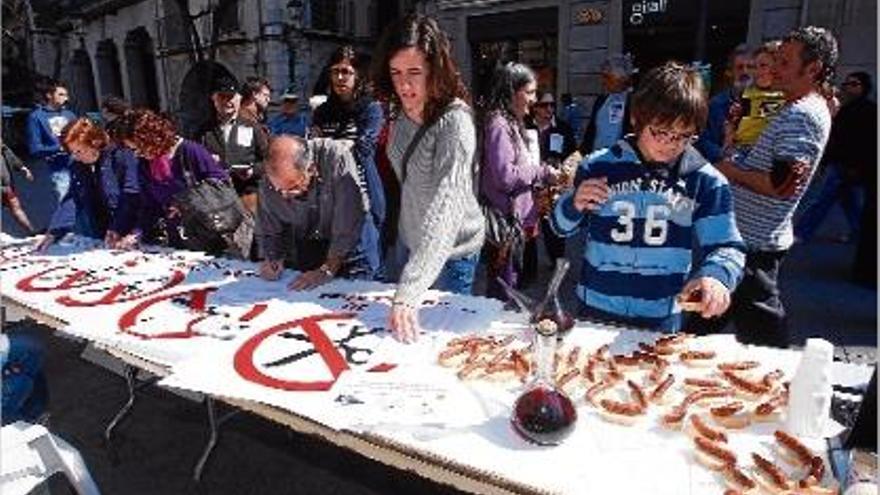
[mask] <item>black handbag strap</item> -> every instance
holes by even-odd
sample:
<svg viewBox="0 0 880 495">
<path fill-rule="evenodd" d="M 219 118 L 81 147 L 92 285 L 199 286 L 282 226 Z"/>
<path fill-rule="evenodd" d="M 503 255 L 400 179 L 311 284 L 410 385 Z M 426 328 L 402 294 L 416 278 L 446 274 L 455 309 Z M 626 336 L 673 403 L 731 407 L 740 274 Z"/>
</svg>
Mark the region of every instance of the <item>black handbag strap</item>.
<svg viewBox="0 0 880 495">
<path fill-rule="evenodd" d="M 413 137 L 404 153 L 401 163 L 401 186 L 405 181 L 407 176 L 408 164 L 411 157 L 419 143 L 428 130 L 434 126 L 443 116 L 455 106 L 455 103 L 449 105 L 435 118 L 429 122 L 424 123 L 417 131 Z"/>
<path fill-rule="evenodd" d="M 181 169 L 183 174 L 184 180 L 186 184 L 188 189 L 192 189 L 197 185 L 197 181 L 195 179 L 195 175 L 192 169 L 190 162 L 186 153 L 182 153 L 180 159 L 181 165 Z M 180 149 L 183 143 L 182 140 L 175 151 L 175 156 L 178 151 L 182 151 Z M 172 161 L 174 158 L 172 155 Z"/>
</svg>

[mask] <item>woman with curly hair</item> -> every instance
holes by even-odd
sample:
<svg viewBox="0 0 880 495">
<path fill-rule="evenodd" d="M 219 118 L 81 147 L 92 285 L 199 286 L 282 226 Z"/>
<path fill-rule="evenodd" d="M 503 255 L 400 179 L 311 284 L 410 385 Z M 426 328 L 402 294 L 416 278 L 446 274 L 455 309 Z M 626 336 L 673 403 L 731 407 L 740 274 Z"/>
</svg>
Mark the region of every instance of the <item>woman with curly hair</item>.
<svg viewBox="0 0 880 495">
<path fill-rule="evenodd" d="M 103 239 L 109 248 L 124 247 L 135 242 L 140 233 L 136 224 L 140 201 L 139 164 L 134 152 L 113 143 L 107 133 L 96 123 L 86 118 L 80 118 L 69 124 L 61 133 L 62 148 L 75 160 L 71 172 L 71 187 L 52 216 L 47 232 L 39 244 L 40 249 L 44 249 L 68 232 L 73 231 L 81 235 Z"/>
<path fill-rule="evenodd" d="M 210 152 L 200 144 L 183 138 L 178 135 L 174 124 L 169 118 L 146 109 L 137 109 L 120 118 L 120 126 L 117 134 L 122 141 L 146 162 L 142 176 L 142 186 L 144 206 L 141 210 L 140 225 L 148 240 L 181 248 L 185 247 L 180 231 L 180 212 L 174 204 L 173 198 L 190 187 L 185 175 L 185 169 L 190 170 L 196 183 L 211 178 L 229 182 L 230 177 L 221 165 L 212 157 Z M 224 248 L 218 235 L 217 245 L 208 247 L 207 251 L 219 251 Z"/>
<path fill-rule="evenodd" d="M 390 26 L 384 35 L 375 67 L 374 85 L 379 99 L 388 102 L 391 117 L 387 155 L 401 184 L 401 204 L 398 224 L 399 240 L 403 251 L 408 251 L 408 259 L 402 269 L 390 316 L 390 325 L 396 338 L 406 342 L 416 340 L 419 329 L 417 314 L 424 292 L 433 284 L 437 289 L 470 294 L 484 235 L 484 221 L 474 192 L 474 156 L 476 148 L 476 134 L 468 95 L 450 51 L 450 43 L 434 19 L 415 14 L 406 17 Z"/>
<path fill-rule="evenodd" d="M 555 170 L 541 163 L 536 134 L 528 137 L 524 118 L 529 114 L 531 105 L 536 101 L 536 78 L 534 72 L 523 64 L 511 62 L 497 68 L 486 104 L 482 133 L 482 160 L 480 192 L 490 206 L 505 215 L 513 216 L 522 227 L 526 240 L 523 256 L 535 258 L 523 260 L 526 266 L 530 266 L 533 275 L 537 263 L 536 238 L 538 234 L 539 218 L 538 206 L 533 197 L 533 190 L 544 183 L 555 180 Z M 523 264 L 515 260 L 516 256 L 510 250 L 491 247 L 487 250 L 489 274 L 488 295 L 505 300 L 504 292 L 495 279 L 500 275 L 510 286 L 525 285 Z"/>
</svg>

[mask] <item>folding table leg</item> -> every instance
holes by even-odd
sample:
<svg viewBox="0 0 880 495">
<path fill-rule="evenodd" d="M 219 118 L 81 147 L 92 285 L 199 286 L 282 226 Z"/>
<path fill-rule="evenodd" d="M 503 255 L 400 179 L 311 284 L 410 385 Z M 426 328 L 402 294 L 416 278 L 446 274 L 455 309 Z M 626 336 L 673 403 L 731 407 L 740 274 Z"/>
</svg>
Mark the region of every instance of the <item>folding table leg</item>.
<svg viewBox="0 0 880 495">
<path fill-rule="evenodd" d="M 217 416 L 215 402 L 212 397 L 206 395 L 205 400 L 209 429 L 209 439 L 203 452 L 195 466 L 193 473 L 193 478 L 196 482 L 200 481 L 203 471 L 208 459 L 216 445 L 219 435 L 219 427 L 225 422 L 237 414 L 242 411 L 236 409 L 231 411 L 222 416 L 218 421 Z"/>
<path fill-rule="evenodd" d="M 161 377 L 152 377 L 137 383 L 137 376 L 138 368 L 130 365 L 125 365 L 124 373 L 128 392 L 128 399 L 124 405 L 106 427 L 104 433 L 105 440 L 109 446 L 113 432 L 118 425 L 130 412 L 134 404 L 137 392 L 142 389 L 158 382 Z"/>
</svg>

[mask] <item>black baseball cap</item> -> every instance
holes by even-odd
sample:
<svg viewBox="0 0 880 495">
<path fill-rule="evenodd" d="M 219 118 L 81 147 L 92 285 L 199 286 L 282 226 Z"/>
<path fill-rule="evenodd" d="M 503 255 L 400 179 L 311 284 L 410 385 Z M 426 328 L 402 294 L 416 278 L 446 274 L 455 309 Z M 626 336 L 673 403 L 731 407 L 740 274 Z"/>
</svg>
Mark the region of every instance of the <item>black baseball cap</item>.
<svg viewBox="0 0 880 495">
<path fill-rule="evenodd" d="M 240 93 L 239 85 L 237 81 L 233 78 L 229 77 L 221 77 L 216 79 L 212 85 L 211 90 L 212 94 L 217 93 L 227 93 L 229 94 Z"/>
</svg>

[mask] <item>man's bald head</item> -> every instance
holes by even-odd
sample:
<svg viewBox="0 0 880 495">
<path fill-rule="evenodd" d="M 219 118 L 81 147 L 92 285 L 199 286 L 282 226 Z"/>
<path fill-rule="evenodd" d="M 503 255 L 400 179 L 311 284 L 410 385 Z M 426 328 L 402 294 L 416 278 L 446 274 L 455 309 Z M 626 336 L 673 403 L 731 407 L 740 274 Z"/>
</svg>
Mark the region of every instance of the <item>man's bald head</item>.
<svg viewBox="0 0 880 495">
<path fill-rule="evenodd" d="M 273 138 L 270 142 L 266 161 L 265 162 L 265 172 L 270 175 L 277 175 L 281 172 L 285 172 L 291 169 L 299 171 L 306 171 L 309 167 L 311 162 L 308 151 L 308 144 L 306 140 L 296 136 L 283 135 Z"/>
</svg>

